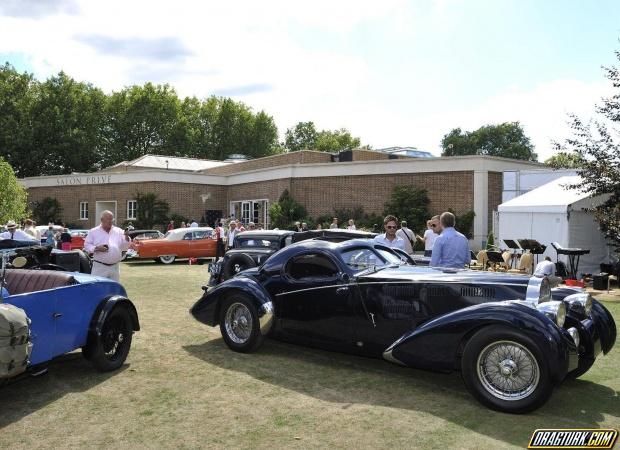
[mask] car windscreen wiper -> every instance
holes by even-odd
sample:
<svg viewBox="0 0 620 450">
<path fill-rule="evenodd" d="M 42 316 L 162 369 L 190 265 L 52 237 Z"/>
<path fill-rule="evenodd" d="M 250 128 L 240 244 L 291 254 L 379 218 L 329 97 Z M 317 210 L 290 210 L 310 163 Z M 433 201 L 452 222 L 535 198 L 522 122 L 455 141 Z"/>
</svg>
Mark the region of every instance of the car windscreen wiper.
<svg viewBox="0 0 620 450">
<path fill-rule="evenodd" d="M 358 275 L 364 275 L 378 272 L 379 271 L 388 268 L 396 268 L 401 266 L 398 264 L 389 264 L 391 265 L 377 266 L 373 266 L 359 273 Z"/>
</svg>

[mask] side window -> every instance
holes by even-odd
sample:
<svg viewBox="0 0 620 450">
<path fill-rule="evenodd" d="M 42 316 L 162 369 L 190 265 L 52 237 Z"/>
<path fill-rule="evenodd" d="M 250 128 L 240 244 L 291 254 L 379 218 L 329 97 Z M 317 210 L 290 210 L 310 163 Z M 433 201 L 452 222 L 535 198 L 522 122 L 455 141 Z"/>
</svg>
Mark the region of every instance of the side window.
<svg viewBox="0 0 620 450">
<path fill-rule="evenodd" d="M 208 237 L 207 231 L 203 230 L 199 231 L 193 231 L 194 235 L 193 239 L 196 240 L 200 239 L 204 239 Z"/>
<path fill-rule="evenodd" d="M 288 235 L 287 237 L 286 235 L 284 242 L 284 246 L 288 246 L 289 245 L 292 243 L 292 235 Z"/>
<path fill-rule="evenodd" d="M 192 240 L 192 234 L 194 233 L 190 232 L 189 232 L 185 233 L 185 234 L 183 238 L 183 240 Z"/>
<path fill-rule="evenodd" d="M 294 257 L 287 263 L 286 272 L 290 277 L 296 280 L 323 280 L 336 278 L 339 271 L 335 264 L 330 259 L 323 255 L 319 254 L 306 254 Z"/>
</svg>

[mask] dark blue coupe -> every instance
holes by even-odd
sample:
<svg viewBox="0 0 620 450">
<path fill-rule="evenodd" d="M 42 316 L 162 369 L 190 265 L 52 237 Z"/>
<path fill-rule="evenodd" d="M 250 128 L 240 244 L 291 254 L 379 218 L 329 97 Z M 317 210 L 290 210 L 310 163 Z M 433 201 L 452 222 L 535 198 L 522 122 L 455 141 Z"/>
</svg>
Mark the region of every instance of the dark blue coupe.
<svg viewBox="0 0 620 450">
<path fill-rule="evenodd" d="M 338 243 L 312 240 L 290 245 L 271 256 L 260 267 L 246 270 L 213 288 L 209 288 L 190 311 L 197 320 L 211 326 L 219 325 L 225 342 L 233 351 L 248 352 L 257 350 L 266 336 L 304 345 L 379 358 L 411 367 L 448 372 L 460 369 L 466 386 L 477 399 L 489 407 L 511 413 L 528 412 L 542 405 L 550 396 L 554 387 L 568 377 L 578 377 L 590 368 L 599 354 L 609 352 L 616 340 L 616 326 L 608 310 L 582 290 L 564 288 L 551 290 L 547 278 L 465 270 L 449 270 L 411 265 L 395 252 L 366 240 L 354 240 Z"/>
</svg>

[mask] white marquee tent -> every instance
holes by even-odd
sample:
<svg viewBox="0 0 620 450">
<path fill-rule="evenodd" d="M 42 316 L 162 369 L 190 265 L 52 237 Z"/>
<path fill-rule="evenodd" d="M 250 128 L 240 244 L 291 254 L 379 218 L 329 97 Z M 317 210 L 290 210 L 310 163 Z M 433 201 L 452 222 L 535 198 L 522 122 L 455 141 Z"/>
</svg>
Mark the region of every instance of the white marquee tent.
<svg viewBox="0 0 620 450">
<path fill-rule="evenodd" d="M 550 244 L 555 241 L 563 247 L 589 249 L 591 253 L 581 256 L 578 272 L 578 276 L 582 273 L 598 273 L 600 269 L 599 264 L 603 262 L 609 262 L 612 253 L 592 214 L 584 210 L 595 204 L 595 200 L 586 193 L 575 190 L 566 189 L 566 186 L 579 181 L 579 176 L 564 176 L 501 204 L 498 208 L 498 228 L 495 232 L 503 247 L 503 239 L 534 239 L 547 246 L 545 255 L 556 261 L 556 251 Z M 567 263 L 567 256 L 560 256 L 560 260 Z"/>
</svg>

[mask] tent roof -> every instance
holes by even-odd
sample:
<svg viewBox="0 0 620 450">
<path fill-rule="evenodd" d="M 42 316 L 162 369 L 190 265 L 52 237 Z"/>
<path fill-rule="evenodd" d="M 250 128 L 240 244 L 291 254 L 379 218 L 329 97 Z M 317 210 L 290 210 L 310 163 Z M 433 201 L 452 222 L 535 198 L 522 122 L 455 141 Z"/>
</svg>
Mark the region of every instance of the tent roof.
<svg viewBox="0 0 620 450">
<path fill-rule="evenodd" d="M 590 196 L 586 191 L 585 193 L 575 189 L 566 189 L 566 185 L 580 182 L 581 178 L 578 176 L 564 176 L 550 182 L 519 196 L 498 205 L 498 212 L 533 212 L 566 213 L 568 206 Z"/>
</svg>

